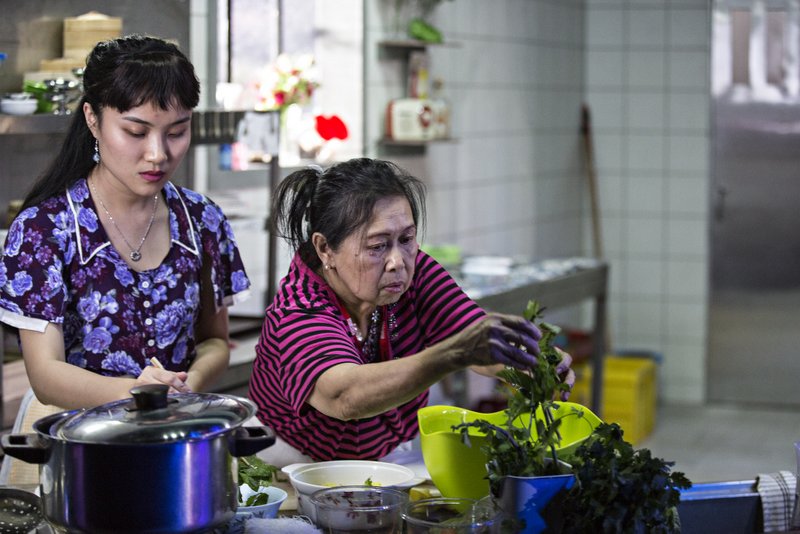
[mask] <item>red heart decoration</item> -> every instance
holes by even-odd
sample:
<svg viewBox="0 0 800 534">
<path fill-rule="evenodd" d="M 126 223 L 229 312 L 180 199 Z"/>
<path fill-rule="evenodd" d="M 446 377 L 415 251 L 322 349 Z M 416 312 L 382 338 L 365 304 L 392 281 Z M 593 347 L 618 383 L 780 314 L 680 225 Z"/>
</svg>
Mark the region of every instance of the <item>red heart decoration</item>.
<svg viewBox="0 0 800 534">
<path fill-rule="evenodd" d="M 315 127 L 317 132 L 321 138 L 327 141 L 335 138 L 343 140 L 348 137 L 348 131 L 346 126 L 342 120 L 336 115 L 327 116 L 321 115 L 317 115 L 315 118 Z"/>
</svg>

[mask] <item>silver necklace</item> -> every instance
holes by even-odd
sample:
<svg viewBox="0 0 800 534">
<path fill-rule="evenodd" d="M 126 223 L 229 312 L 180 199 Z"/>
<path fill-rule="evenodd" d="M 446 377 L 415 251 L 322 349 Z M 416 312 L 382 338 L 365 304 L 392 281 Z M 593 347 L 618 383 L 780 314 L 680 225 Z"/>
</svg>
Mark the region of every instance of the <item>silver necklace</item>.
<svg viewBox="0 0 800 534">
<path fill-rule="evenodd" d="M 359 343 L 364 343 L 365 337 L 350 316 L 347 319 L 348 326 L 351 334 Z M 374 325 L 376 325 L 380 318 L 380 311 L 376 308 L 372 313 L 370 317 L 370 321 L 368 329 L 368 336 L 373 333 Z"/>
<path fill-rule="evenodd" d="M 138 247 L 134 248 L 130 243 L 119 227 L 107 208 L 92 182 L 89 183 L 95 196 L 108 218 L 131 251 L 129 256 L 132 261 L 137 262 L 141 259 L 142 256 L 140 251 L 151 230 L 153 224 L 157 209 L 158 194 L 154 195 L 152 214 L 145 232 L 141 239 Z"/>
<path fill-rule="evenodd" d="M 387 317 L 389 337 L 392 341 L 396 339 L 397 335 L 396 329 L 397 323 L 396 317 L 394 311 L 396 303 L 383 307 L 379 307 L 375 309 L 371 315 L 369 325 L 366 336 L 362 334 L 352 319 L 349 316 L 347 321 L 351 333 L 361 346 L 361 351 L 367 362 L 373 362 L 378 360 L 381 356 L 379 346 L 381 336 L 380 331 L 383 325 L 382 308 Z"/>
</svg>

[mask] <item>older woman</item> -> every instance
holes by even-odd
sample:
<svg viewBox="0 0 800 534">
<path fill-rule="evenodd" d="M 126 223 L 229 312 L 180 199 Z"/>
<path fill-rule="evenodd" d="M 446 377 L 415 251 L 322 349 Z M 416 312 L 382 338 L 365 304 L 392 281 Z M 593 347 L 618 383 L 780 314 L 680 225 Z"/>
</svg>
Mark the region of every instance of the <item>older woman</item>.
<svg viewBox="0 0 800 534">
<path fill-rule="evenodd" d="M 275 430 L 283 442 L 265 453 L 280 456 L 282 448 L 291 454 L 269 459 L 277 464 L 300 458 L 321 459 L 378 459 L 418 434 L 417 410 L 426 405 L 429 387 L 452 372 L 470 367 L 489 376 L 505 365 L 527 369 L 536 366 L 540 333 L 532 323 L 515 316 L 486 313 L 462 291 L 451 276 L 433 258 L 419 249 L 417 232 L 424 215 L 424 184 L 389 162 L 362 158 L 334 165 L 324 172 L 310 168 L 291 173 L 280 185 L 273 202 L 273 226 L 297 251 L 275 298 L 266 311 L 250 385 L 250 396 L 258 405 L 258 419 Z M 569 371 L 570 358 L 565 354 L 560 371 Z M 570 370 L 566 381 L 575 380 Z"/>
</svg>

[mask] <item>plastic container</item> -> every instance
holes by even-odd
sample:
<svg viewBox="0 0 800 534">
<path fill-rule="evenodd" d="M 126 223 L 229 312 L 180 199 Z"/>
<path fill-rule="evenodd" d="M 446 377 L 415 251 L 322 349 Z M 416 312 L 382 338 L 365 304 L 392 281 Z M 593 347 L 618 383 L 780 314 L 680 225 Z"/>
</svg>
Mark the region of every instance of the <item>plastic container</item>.
<svg viewBox="0 0 800 534">
<path fill-rule="evenodd" d="M 408 494 L 401 490 L 385 487 L 355 486 L 343 486 L 319 490 L 310 497 L 316 511 L 315 523 L 325 534 L 334 534 L 356 532 L 383 534 L 400 534 L 402 530 L 402 511 L 408 500 Z"/>
<path fill-rule="evenodd" d="M 500 531 L 501 516 L 499 510 L 474 499 L 460 498 L 436 498 L 411 502 L 406 505 L 402 515 L 407 534 L 480 534 Z"/>
<path fill-rule="evenodd" d="M 314 492 L 331 487 L 367 485 L 368 481 L 376 487 L 395 487 L 406 488 L 414 485 L 417 478 L 414 472 L 406 466 L 385 462 L 358 460 L 336 460 L 310 463 L 303 463 L 291 464 L 283 467 L 282 471 L 288 475 L 291 484 L 297 494 L 298 502 L 298 511 L 315 521 L 315 509 L 311 499 Z"/>
<path fill-rule="evenodd" d="M 625 440 L 635 445 L 649 435 L 654 428 L 657 415 L 657 365 L 653 358 L 644 357 L 606 355 L 603 376 L 603 390 L 601 406 L 601 414 L 604 421 L 617 423 L 623 429 Z M 589 364 L 576 368 L 576 383 L 570 398 L 576 400 L 591 398 L 592 368 Z"/>
</svg>

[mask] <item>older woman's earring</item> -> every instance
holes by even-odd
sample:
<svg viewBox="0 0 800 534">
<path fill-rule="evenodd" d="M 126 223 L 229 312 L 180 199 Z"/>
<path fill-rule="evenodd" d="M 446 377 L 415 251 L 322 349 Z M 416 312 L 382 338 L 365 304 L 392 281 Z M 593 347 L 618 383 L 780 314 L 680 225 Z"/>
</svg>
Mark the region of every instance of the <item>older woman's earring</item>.
<svg viewBox="0 0 800 534">
<path fill-rule="evenodd" d="M 330 265 L 329 264 L 325 264 L 324 266 L 325 270 L 329 270 L 330 269 Z"/>
<path fill-rule="evenodd" d="M 97 139 L 95 139 L 94 148 L 94 153 L 92 157 L 92 158 L 95 163 L 99 163 L 100 162 L 100 158 L 99 147 Z"/>
</svg>

